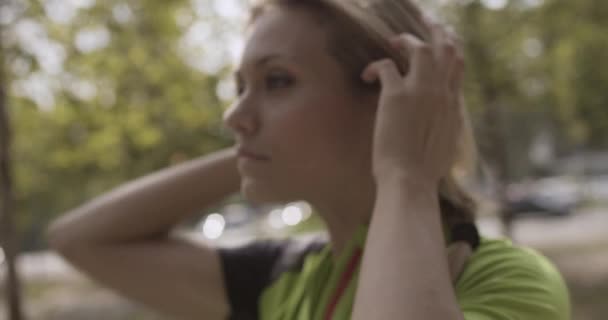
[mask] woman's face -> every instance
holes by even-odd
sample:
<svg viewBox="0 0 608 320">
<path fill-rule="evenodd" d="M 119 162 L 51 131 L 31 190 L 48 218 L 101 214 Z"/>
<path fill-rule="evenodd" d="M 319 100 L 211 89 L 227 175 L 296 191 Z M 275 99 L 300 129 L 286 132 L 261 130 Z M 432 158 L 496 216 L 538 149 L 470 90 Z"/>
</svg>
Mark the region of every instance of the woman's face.
<svg viewBox="0 0 608 320">
<path fill-rule="evenodd" d="M 263 159 L 239 157 L 238 168 L 242 178 L 241 190 L 247 199 L 256 202 L 281 202 L 299 200 L 314 201 L 347 189 L 359 182 L 368 181 L 371 174 L 371 143 L 375 111 L 374 100 L 355 94 L 338 62 L 329 55 L 327 31 L 317 24 L 307 11 L 272 8 L 259 17 L 251 27 L 244 53 L 236 75 L 239 89 L 239 99 L 225 112 L 224 121 L 235 134 L 237 145 L 252 153 L 261 155 Z"/>
</svg>

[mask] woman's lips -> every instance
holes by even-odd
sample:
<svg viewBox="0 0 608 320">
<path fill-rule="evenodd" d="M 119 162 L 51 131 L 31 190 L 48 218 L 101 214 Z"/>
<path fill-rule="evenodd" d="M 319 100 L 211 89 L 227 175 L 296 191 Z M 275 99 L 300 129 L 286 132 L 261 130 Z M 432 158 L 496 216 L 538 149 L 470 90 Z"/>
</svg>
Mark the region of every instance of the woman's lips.
<svg viewBox="0 0 608 320">
<path fill-rule="evenodd" d="M 265 161 L 270 159 L 269 158 L 263 155 L 258 154 L 242 147 L 239 147 L 237 153 L 238 151 L 238 156 L 243 158 L 261 161 Z"/>
</svg>

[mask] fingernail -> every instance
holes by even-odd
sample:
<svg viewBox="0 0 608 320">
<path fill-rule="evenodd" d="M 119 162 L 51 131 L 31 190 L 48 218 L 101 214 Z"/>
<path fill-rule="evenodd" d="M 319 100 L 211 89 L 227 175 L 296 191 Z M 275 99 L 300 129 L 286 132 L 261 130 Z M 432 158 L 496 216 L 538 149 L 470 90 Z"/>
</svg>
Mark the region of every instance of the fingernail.
<svg viewBox="0 0 608 320">
<path fill-rule="evenodd" d="M 366 68 L 361 74 L 361 76 L 360 76 L 363 81 L 367 82 L 371 81 L 369 79 L 368 71 L 368 68 Z"/>
<path fill-rule="evenodd" d="M 361 79 L 365 82 L 370 83 L 372 83 L 376 81 L 375 77 L 370 68 L 371 67 L 367 67 L 362 73 L 361 75 Z"/>
</svg>

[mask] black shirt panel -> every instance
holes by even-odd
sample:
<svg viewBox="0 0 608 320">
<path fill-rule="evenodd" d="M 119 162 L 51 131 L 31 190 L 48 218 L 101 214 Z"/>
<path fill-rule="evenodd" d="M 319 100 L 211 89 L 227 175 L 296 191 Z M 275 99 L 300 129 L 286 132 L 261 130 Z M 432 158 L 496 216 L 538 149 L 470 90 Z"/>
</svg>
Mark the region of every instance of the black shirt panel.
<svg viewBox="0 0 608 320">
<path fill-rule="evenodd" d="M 283 240 L 260 240 L 237 248 L 218 248 L 224 278 L 224 282 L 231 311 L 230 320 L 258 320 L 258 301 L 264 289 L 277 279 L 283 272 L 300 270 L 307 254 L 322 250 L 327 243 L 327 237 L 321 234 Z"/>
</svg>

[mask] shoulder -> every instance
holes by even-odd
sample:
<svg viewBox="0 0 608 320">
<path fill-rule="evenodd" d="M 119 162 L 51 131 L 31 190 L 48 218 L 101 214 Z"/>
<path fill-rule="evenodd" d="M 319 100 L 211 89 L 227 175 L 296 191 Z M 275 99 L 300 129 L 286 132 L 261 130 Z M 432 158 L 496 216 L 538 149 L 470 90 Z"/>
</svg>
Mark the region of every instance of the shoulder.
<svg viewBox="0 0 608 320">
<path fill-rule="evenodd" d="M 562 277 L 557 269 L 545 256 L 533 249 L 514 245 L 508 239 L 494 239 L 482 238 L 481 244 L 469 261 L 456 285 L 457 296 L 467 320 L 487 319 L 504 320 L 518 319 L 525 320 L 530 319 L 541 320 L 550 319 L 555 320 L 570 319 L 570 307 L 568 290 Z"/>
<path fill-rule="evenodd" d="M 220 258 L 224 278 L 224 282 L 231 310 L 230 319 L 257 319 L 258 309 L 258 301 L 263 292 L 282 274 L 288 271 L 294 271 L 300 268 L 306 256 L 310 253 L 321 250 L 327 243 L 327 237 L 322 234 L 314 234 L 283 239 L 270 239 L 258 240 L 245 245 L 229 248 L 217 248 Z"/>
<path fill-rule="evenodd" d="M 315 233 L 291 237 L 284 239 L 265 239 L 257 240 L 241 246 L 217 248 L 218 253 L 225 264 L 231 264 L 237 267 L 241 268 L 246 266 L 250 268 L 266 270 L 269 274 L 274 274 L 294 268 L 297 269 L 307 254 L 319 251 L 327 245 L 328 241 L 328 236 L 324 233 Z"/>
<path fill-rule="evenodd" d="M 287 241 L 285 243 L 283 251 L 277 260 L 271 271 L 271 280 L 275 280 L 283 273 L 289 271 L 299 271 L 302 267 L 303 262 L 308 255 L 312 253 L 318 252 L 325 248 L 329 241 L 327 235 L 324 233 L 315 233 L 291 238 Z"/>
</svg>

